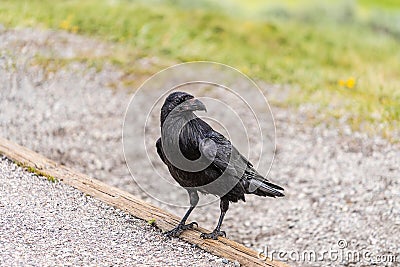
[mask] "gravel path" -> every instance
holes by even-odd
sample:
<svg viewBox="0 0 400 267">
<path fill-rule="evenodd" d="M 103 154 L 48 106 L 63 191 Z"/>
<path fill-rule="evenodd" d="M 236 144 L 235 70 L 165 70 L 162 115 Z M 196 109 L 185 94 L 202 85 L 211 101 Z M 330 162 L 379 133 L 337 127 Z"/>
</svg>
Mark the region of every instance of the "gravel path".
<svg viewBox="0 0 400 267">
<path fill-rule="evenodd" d="M 369 138 L 365 134 L 353 133 L 349 127 L 340 122 L 335 123 L 312 125 L 309 119 L 320 117 L 313 106 L 305 106 L 296 111 L 273 107 L 277 131 L 277 155 L 269 176 L 288 190 L 285 199 L 274 200 L 249 196 L 246 203 L 232 204 L 223 225 L 229 237 L 256 249 L 261 249 L 268 245 L 269 249 L 288 252 L 310 250 L 322 251 L 331 248 L 338 248 L 338 240 L 345 239 L 349 249 L 370 252 L 374 255 L 398 255 L 400 239 L 395 233 L 400 233 L 400 147 L 389 143 L 379 137 Z M 59 162 L 121 188 L 180 216 L 184 213 L 184 209 L 163 205 L 144 194 L 133 181 L 126 167 L 122 153 L 121 132 L 123 117 L 129 98 L 128 92 L 121 82 L 122 73 L 109 64 L 99 71 L 82 63 L 72 62 L 60 70 L 52 72 L 38 82 L 32 81 L 42 71 L 37 67 L 24 67 L 27 58 L 34 55 L 50 54 L 68 58 L 87 50 L 101 54 L 108 45 L 70 34 L 27 30 L 3 30 L 0 34 L 0 68 L 5 69 L 0 74 L 1 80 L 11 82 L 2 84 L 0 103 L 0 135 L 15 141 Z M 212 230 L 220 213 L 218 204 L 196 209 L 189 218 Z M 262 89 L 273 98 L 282 96 L 282 88 L 263 84 Z M 326 260 L 323 265 L 338 266 L 338 261 Z M 154 174 L 154 170 L 143 170 L 143 178 Z M 357 266 L 367 262 L 360 261 Z"/>
<path fill-rule="evenodd" d="M 2 157 L 0 161 L 0 266 L 112 266 L 116 265 L 127 266 L 227 266 L 231 264 L 224 264 L 222 259 L 203 251 L 177 239 L 166 239 L 153 227 L 141 220 L 137 219 L 122 211 L 109 206 L 72 188 L 61 183 L 52 183 L 43 177 L 39 177 L 22 169 L 6 158 Z"/>
</svg>

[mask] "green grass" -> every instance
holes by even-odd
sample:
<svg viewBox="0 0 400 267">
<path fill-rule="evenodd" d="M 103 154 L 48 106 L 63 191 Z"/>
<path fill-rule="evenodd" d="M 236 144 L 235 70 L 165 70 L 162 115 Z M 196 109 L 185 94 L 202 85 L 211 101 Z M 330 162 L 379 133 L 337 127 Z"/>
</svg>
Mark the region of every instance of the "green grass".
<svg viewBox="0 0 400 267">
<path fill-rule="evenodd" d="M 147 222 L 149 225 L 154 226 L 156 225 L 156 219 L 149 219 Z"/>
<path fill-rule="evenodd" d="M 44 177 L 50 182 L 54 183 L 58 183 L 58 179 L 39 170 L 33 167 L 28 165 L 29 164 L 21 163 L 23 162 L 14 161 L 15 164 L 29 172 L 35 174 L 35 175 Z"/>
<path fill-rule="evenodd" d="M 167 1 L 168 5 L 158 1 L 145 2 L 117 0 L 56 1 L 42 0 L 3 0 L 0 6 L 0 22 L 9 27 L 37 27 L 62 29 L 96 37 L 121 44 L 126 50 L 110 54 L 110 61 L 122 66 L 129 74 L 140 70 L 131 67 L 133 61 L 146 56 L 157 56 L 165 63 L 204 60 L 218 61 L 235 67 L 254 78 L 262 79 L 271 83 L 288 84 L 298 88 L 284 104 L 297 105 L 304 103 L 317 103 L 323 113 L 336 118 L 347 114 L 349 123 L 355 128 L 389 136 L 398 127 L 400 118 L 400 29 L 395 22 L 400 21 L 400 4 L 393 0 L 380 1 L 362 0 L 356 4 L 352 1 L 319 3 L 314 1 L 285 1 L 264 6 L 261 1 L 253 1 L 245 6 L 238 1 L 231 4 L 226 1 L 219 4 L 209 1 L 200 1 L 190 5 L 188 1 Z M 340 80 L 354 79 L 356 84 L 350 88 L 340 85 Z M 224 11 L 214 10 L 217 5 L 227 7 Z"/>
<path fill-rule="evenodd" d="M 400 2 L 397 0 L 379 0 L 381 1 L 373 0 L 358 0 L 358 1 L 362 6 L 369 7 L 386 9 L 391 10 L 395 9 L 399 10 L 400 8 Z"/>
</svg>

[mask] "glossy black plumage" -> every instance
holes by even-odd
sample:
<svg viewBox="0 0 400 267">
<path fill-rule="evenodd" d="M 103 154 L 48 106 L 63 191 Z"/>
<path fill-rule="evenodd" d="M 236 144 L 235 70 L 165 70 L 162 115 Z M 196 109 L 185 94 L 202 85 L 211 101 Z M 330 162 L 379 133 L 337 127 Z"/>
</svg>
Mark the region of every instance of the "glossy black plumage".
<svg viewBox="0 0 400 267">
<path fill-rule="evenodd" d="M 211 238 L 215 239 L 219 236 L 225 234 L 219 229 L 230 202 L 245 201 L 245 194 L 253 194 L 261 196 L 278 197 L 283 197 L 283 188 L 272 183 L 258 173 L 250 162 L 221 134 L 213 130 L 210 125 L 195 115 L 192 111 L 205 110 L 205 105 L 186 92 L 174 92 L 168 96 L 161 110 L 161 136 L 156 143 L 157 151 L 161 159 L 167 166 L 173 178 L 188 191 L 191 202 L 191 207 L 179 226 L 166 234 L 176 236 L 186 229 L 184 224 L 188 216 L 198 202 L 197 192 L 215 195 L 221 197 L 221 216 L 216 229 L 211 234 L 203 234 L 203 238 Z M 182 153 L 183 157 L 179 159 L 178 152 Z"/>
</svg>

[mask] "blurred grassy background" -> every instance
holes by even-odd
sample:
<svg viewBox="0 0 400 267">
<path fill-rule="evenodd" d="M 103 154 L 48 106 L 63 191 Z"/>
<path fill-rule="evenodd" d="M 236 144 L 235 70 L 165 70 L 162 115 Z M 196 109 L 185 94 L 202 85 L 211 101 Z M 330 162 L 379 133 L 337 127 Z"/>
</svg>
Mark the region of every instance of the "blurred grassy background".
<svg viewBox="0 0 400 267">
<path fill-rule="evenodd" d="M 161 67 L 176 62 L 199 60 L 218 61 L 235 67 L 254 78 L 261 79 L 269 83 L 289 85 L 296 88 L 285 102 L 276 104 L 295 106 L 304 103 L 316 104 L 322 113 L 335 118 L 344 118 L 354 129 L 382 135 L 396 141 L 399 137 L 392 135 L 399 125 L 400 113 L 400 0 L 325 1 L 305 0 L 264 1 L 258 0 L 249 1 L 229 0 L 217 1 L 206 0 L 196 1 L 174 0 L 164 1 L 154 0 L 140 1 L 118 0 L 70 0 L 66 1 L 56 0 L 2 0 L 0 4 L 0 22 L 7 27 L 40 27 L 58 29 L 97 37 L 123 45 L 126 49 L 120 50 L 106 59 L 120 66 L 128 73 L 144 71 L 132 67 L 134 61 L 143 57 L 155 56 L 160 59 Z"/>
</svg>

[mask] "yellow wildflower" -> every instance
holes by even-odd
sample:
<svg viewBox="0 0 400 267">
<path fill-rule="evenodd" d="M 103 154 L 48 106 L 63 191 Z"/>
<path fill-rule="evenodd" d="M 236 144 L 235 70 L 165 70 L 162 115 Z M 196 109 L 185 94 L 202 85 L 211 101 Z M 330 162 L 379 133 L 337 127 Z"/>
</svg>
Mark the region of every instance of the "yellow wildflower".
<svg viewBox="0 0 400 267">
<path fill-rule="evenodd" d="M 354 77 L 351 77 L 346 80 L 340 79 L 338 82 L 339 86 L 346 87 L 350 89 L 354 88 L 356 84 L 356 81 Z"/>
<path fill-rule="evenodd" d="M 70 21 L 68 20 L 63 20 L 60 24 L 60 28 L 64 30 L 68 30 L 70 27 Z"/>
<path fill-rule="evenodd" d="M 346 82 L 346 87 L 350 89 L 354 88 L 356 82 L 354 77 L 350 77 Z"/>
<path fill-rule="evenodd" d="M 71 31 L 73 33 L 77 33 L 79 29 L 79 27 L 77 26 L 72 26 Z"/>
<path fill-rule="evenodd" d="M 71 29 L 71 25 L 72 15 L 68 15 L 68 17 L 59 24 L 61 25 L 59 25 L 61 29 L 67 30 Z"/>
</svg>

